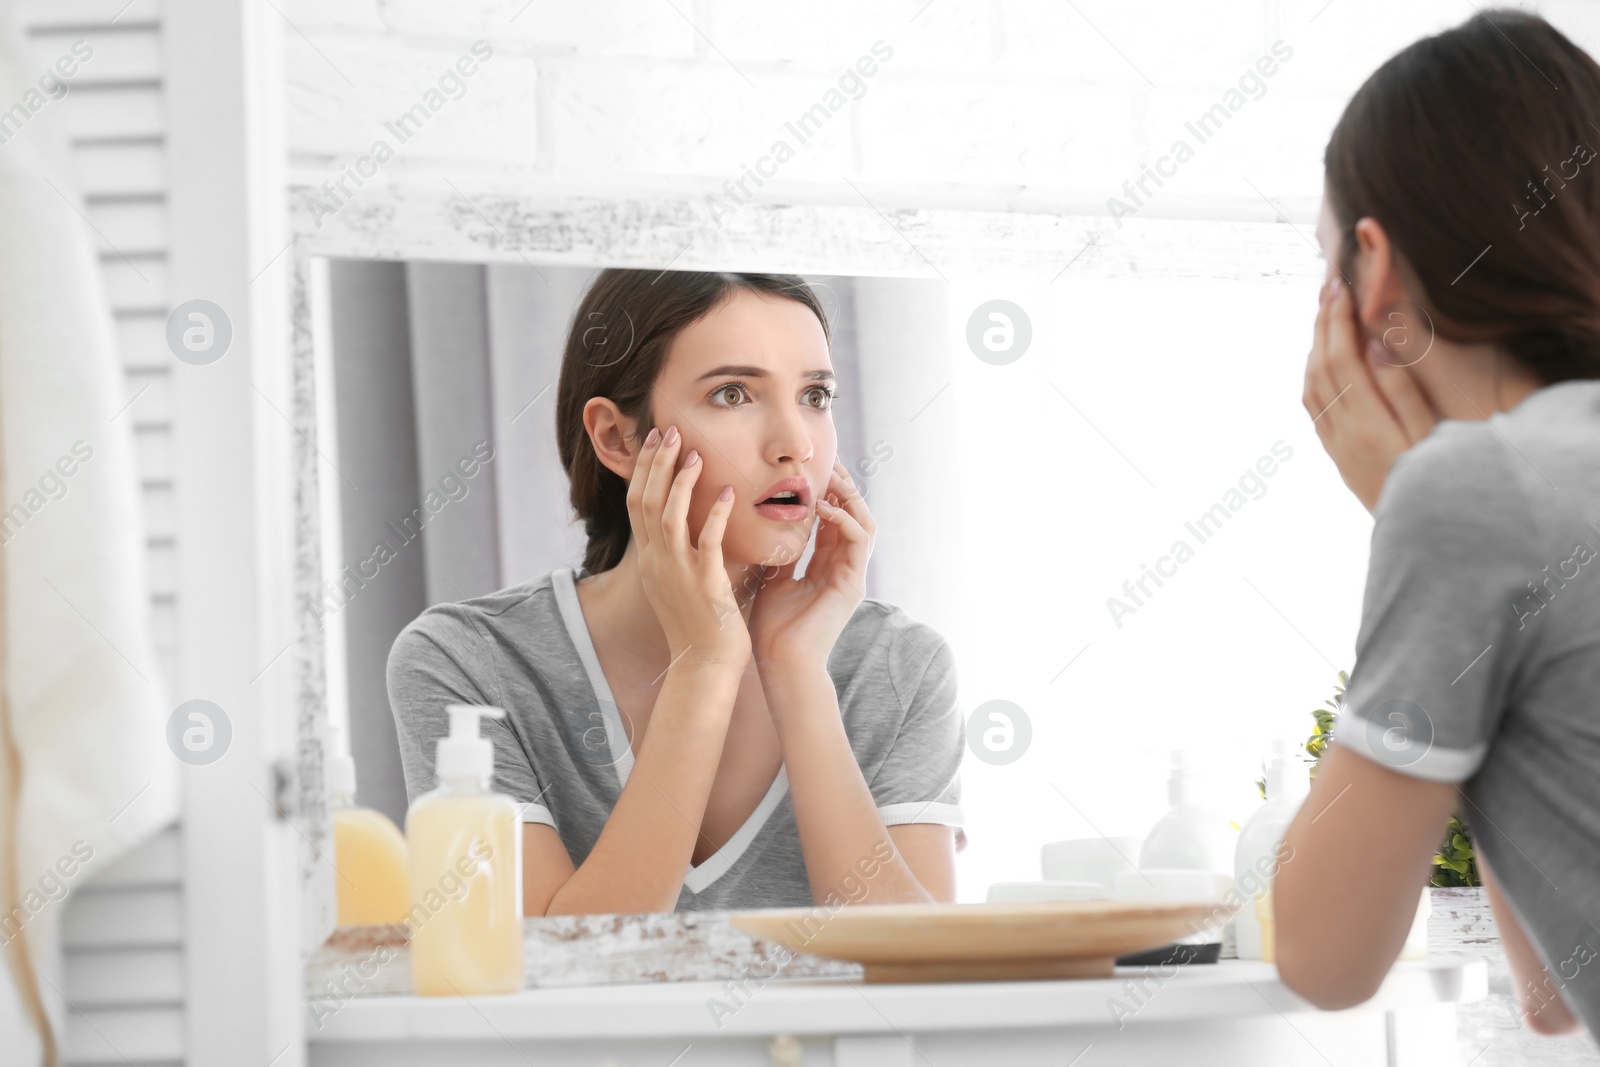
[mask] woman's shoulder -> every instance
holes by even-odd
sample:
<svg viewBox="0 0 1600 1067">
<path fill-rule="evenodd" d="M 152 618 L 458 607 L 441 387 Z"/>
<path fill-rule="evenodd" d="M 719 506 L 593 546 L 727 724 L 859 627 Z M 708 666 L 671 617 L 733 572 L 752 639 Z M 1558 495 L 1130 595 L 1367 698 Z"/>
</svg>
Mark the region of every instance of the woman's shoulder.
<svg viewBox="0 0 1600 1067">
<path fill-rule="evenodd" d="M 913 617 L 901 607 L 879 599 L 864 598 L 842 630 L 829 659 L 829 668 L 836 680 L 853 679 L 866 672 L 878 674 L 899 693 L 913 689 L 932 665 L 947 663 L 952 657 L 948 642 L 936 628 Z"/>
<path fill-rule="evenodd" d="M 556 570 L 552 570 L 533 579 L 478 596 L 430 605 L 400 631 L 391 649 L 391 659 L 420 651 L 430 645 L 450 653 L 474 646 L 493 634 L 514 638 L 540 633 L 562 624 L 555 598 Z"/>
<path fill-rule="evenodd" d="M 1478 517 L 1505 517 L 1494 514 L 1501 508 L 1517 508 L 1526 502 L 1523 479 L 1510 461 L 1511 449 L 1498 427 L 1484 420 L 1451 420 L 1440 421 L 1427 436 L 1399 455 L 1391 465 L 1374 512 L 1374 520 L 1404 520 L 1452 525 Z"/>
<path fill-rule="evenodd" d="M 944 638 L 935 627 L 914 618 L 901 607 L 880 599 L 864 598 L 857 607 L 841 633 L 840 644 L 848 640 L 853 644 L 874 645 L 897 642 L 918 647 L 925 647 L 943 642 Z"/>
<path fill-rule="evenodd" d="M 1517 509 L 1527 513 L 1539 512 L 1549 490 L 1560 484 L 1570 469 L 1587 470 L 1600 436 L 1600 381 L 1581 379 L 1558 382 L 1535 390 L 1508 410 L 1495 412 L 1484 419 L 1448 419 L 1438 422 L 1430 433 L 1398 457 L 1392 465 L 1375 515 L 1383 513 L 1391 498 L 1404 509 L 1447 520 L 1503 520 L 1512 517 L 1499 509 Z"/>
<path fill-rule="evenodd" d="M 1476 420 L 1447 420 L 1393 462 L 1373 514 L 1372 573 L 1386 575 L 1420 566 L 1444 574 L 1473 569 L 1485 580 L 1490 572 L 1510 577 L 1520 584 L 1523 571 L 1537 572 L 1554 539 L 1559 542 L 1570 524 L 1563 517 L 1567 509 L 1547 475 L 1561 473 L 1540 450 L 1524 447 L 1507 435 L 1507 424 Z"/>
</svg>

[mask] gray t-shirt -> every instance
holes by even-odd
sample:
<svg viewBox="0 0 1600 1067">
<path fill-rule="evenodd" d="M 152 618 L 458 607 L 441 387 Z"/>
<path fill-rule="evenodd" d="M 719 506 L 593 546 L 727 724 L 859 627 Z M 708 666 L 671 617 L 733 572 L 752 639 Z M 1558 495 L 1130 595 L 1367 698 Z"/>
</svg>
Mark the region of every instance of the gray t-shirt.
<svg viewBox="0 0 1600 1067">
<path fill-rule="evenodd" d="M 585 860 L 609 817 L 633 766 L 632 744 L 591 643 L 570 569 L 561 568 L 528 583 L 469 600 L 432 606 L 403 630 L 389 653 L 387 681 L 410 800 L 435 787 L 435 744 L 448 730 L 446 706 L 453 703 L 494 705 L 508 713 L 505 720 L 482 719 L 482 729 L 495 748 L 494 788 L 522 803 L 523 820 L 555 827 L 575 867 Z M 886 825 L 925 822 L 961 826 L 958 771 L 965 744 L 953 654 L 940 634 L 890 604 L 866 598 L 843 629 L 828 660 L 844 726 L 858 765 Z M 678 912 L 812 905 L 785 769 L 781 770 L 751 817 L 715 854 L 687 871 Z"/>
<path fill-rule="evenodd" d="M 1447 420 L 1395 461 L 1377 504 L 1356 660 L 1335 742 L 1411 776 L 1462 784 L 1462 815 L 1572 1009 L 1600 1036 L 1600 487 L 1600 382 L 1584 380 L 1547 385 L 1488 421 Z"/>
</svg>

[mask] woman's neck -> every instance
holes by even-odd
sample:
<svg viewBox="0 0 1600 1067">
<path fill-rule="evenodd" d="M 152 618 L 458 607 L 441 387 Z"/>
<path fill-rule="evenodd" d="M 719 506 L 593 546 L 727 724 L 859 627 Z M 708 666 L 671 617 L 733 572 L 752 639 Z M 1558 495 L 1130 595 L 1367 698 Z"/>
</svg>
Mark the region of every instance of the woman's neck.
<svg viewBox="0 0 1600 1067">
<path fill-rule="evenodd" d="M 1545 384 L 1502 349 L 1488 345 L 1456 345 L 1436 339 L 1436 359 L 1419 361 L 1416 368 L 1424 393 L 1440 418 L 1481 421 L 1496 413 L 1509 410 Z"/>
<path fill-rule="evenodd" d="M 631 539 L 621 559 L 613 568 L 584 578 L 576 584 L 586 622 L 592 631 L 603 631 L 610 641 L 635 651 L 639 664 L 663 669 L 669 664 L 670 654 L 664 631 L 644 590 L 638 564 L 637 542 Z M 750 607 L 761 580 L 761 566 L 727 562 L 725 567 L 742 616 L 748 622 Z"/>
</svg>

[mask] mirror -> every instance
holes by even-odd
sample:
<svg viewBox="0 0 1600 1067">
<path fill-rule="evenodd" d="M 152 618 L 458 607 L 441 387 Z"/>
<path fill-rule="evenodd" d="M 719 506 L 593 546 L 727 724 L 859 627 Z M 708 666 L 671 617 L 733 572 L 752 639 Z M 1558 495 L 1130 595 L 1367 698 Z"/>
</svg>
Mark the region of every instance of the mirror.
<svg viewBox="0 0 1600 1067">
<path fill-rule="evenodd" d="M 831 320 L 838 448 L 880 526 L 864 591 L 944 635 L 953 649 L 967 739 L 960 804 L 970 845 L 958 856 L 959 900 L 981 900 L 990 882 L 1038 878 L 1038 846 L 1056 838 L 1143 833 L 1164 808 L 1168 749 L 1201 746 L 1242 813 L 1254 795 L 1254 748 L 1229 739 L 1300 735 L 1351 653 L 1364 561 L 1348 558 L 1365 516 L 1327 502 L 1345 500 L 1298 403 L 1311 317 L 1300 282 L 1316 276 L 1315 254 L 1302 248 L 1301 277 L 1230 277 L 1228 247 L 1258 238 L 1217 223 L 1218 261 L 1153 279 L 1061 270 L 927 278 L 808 274 Z M 323 568 L 318 610 L 326 636 L 329 721 L 347 731 L 364 803 L 403 824 L 407 789 L 383 670 L 396 635 L 429 606 L 480 597 L 582 562 L 585 538 L 572 519 L 555 441 L 555 387 L 568 327 L 596 266 L 341 257 L 325 261 L 325 367 L 321 368 Z"/>
</svg>

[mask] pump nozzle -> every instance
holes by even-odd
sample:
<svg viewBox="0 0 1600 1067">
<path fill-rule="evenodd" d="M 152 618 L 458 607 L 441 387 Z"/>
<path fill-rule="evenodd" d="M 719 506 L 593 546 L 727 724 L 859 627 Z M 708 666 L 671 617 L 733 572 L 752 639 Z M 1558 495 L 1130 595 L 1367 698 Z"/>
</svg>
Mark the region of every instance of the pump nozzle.
<svg viewBox="0 0 1600 1067">
<path fill-rule="evenodd" d="M 1200 803 L 1204 790 L 1206 776 L 1195 769 L 1189 751 L 1174 748 L 1171 752 L 1171 769 L 1168 782 L 1169 803 L 1173 805 Z"/>
<path fill-rule="evenodd" d="M 324 764 L 327 790 L 331 796 L 353 799 L 356 789 L 355 763 L 342 742 L 342 732 L 336 729 L 330 729 Z"/>
<path fill-rule="evenodd" d="M 1271 753 L 1265 776 L 1266 794 L 1268 800 L 1303 798 L 1310 790 L 1309 765 L 1297 757 L 1295 750 L 1297 746 L 1285 739 L 1274 739 L 1271 743 Z"/>
<path fill-rule="evenodd" d="M 496 707 L 459 704 L 451 704 L 446 708 L 450 721 L 450 734 L 437 743 L 436 771 L 438 779 L 465 778 L 488 779 L 493 771 L 493 744 L 479 734 L 480 716 L 504 719 L 504 711 Z"/>
</svg>

